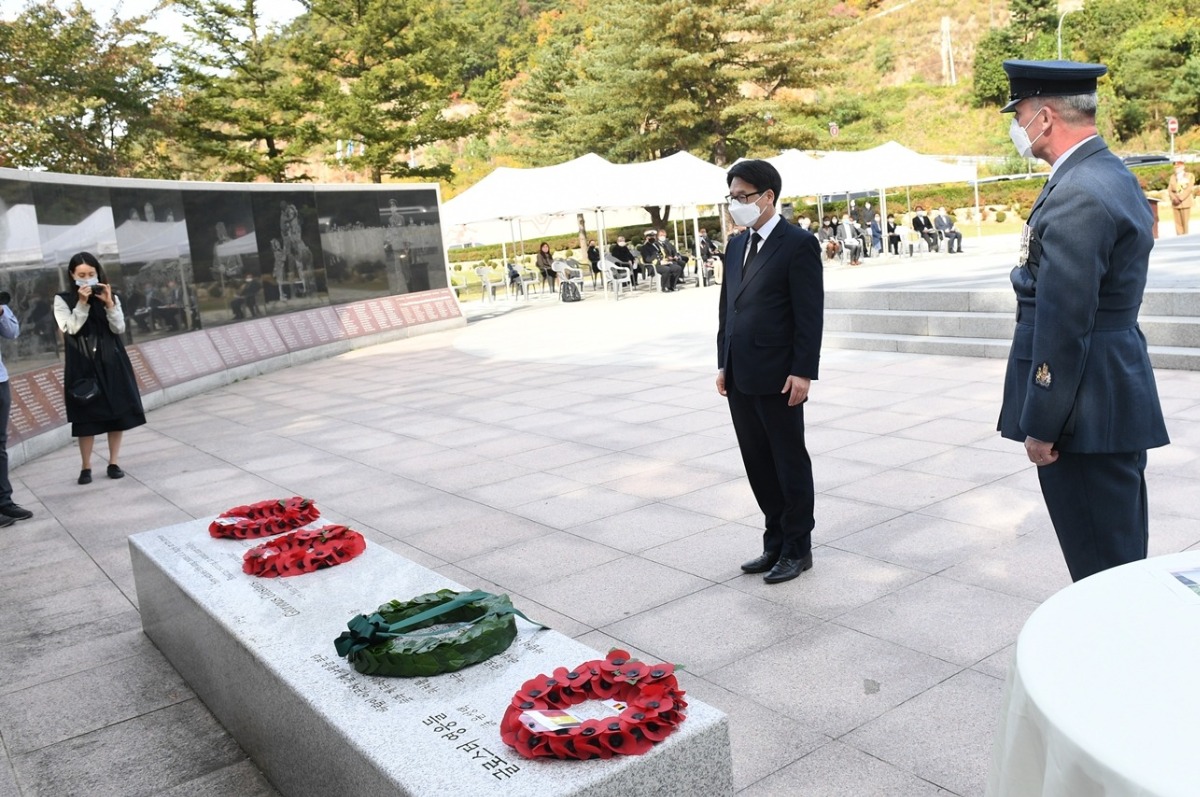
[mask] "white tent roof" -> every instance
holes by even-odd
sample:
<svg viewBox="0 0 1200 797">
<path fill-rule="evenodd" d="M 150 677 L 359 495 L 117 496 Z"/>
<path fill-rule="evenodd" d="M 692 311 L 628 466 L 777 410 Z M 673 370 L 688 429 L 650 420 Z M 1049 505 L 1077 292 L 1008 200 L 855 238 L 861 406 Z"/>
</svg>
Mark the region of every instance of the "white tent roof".
<svg viewBox="0 0 1200 797">
<path fill-rule="evenodd" d="M 679 152 L 662 159 L 641 163 L 611 166 L 618 178 L 606 187 L 598 198 L 597 207 L 612 208 L 671 205 L 675 206 L 714 205 L 722 203 L 727 192 L 725 170 L 686 152 Z"/>
<path fill-rule="evenodd" d="M 89 251 L 98 257 L 115 254 L 117 250 L 111 207 L 103 206 L 94 211 L 87 217 L 75 225 L 38 225 L 38 231 L 41 242 L 43 262 L 48 265 L 65 265 L 69 258 L 80 251 Z"/>
<path fill-rule="evenodd" d="M 189 252 L 189 241 L 185 221 L 152 222 L 130 219 L 117 227 L 116 234 L 122 263 L 142 263 L 157 260 L 175 260 Z"/>
<path fill-rule="evenodd" d="M 442 205 L 442 221 L 447 226 L 496 219 L 518 218 L 575 211 L 596 206 L 591 199 L 596 187 L 604 185 L 611 176 L 613 165 L 599 155 L 590 153 L 574 160 L 552 166 L 526 169 L 499 167 L 480 181 Z"/>
<path fill-rule="evenodd" d="M 38 235 L 37 217 L 35 207 L 29 204 L 16 204 L 5 209 L 0 202 L 0 264 L 24 264 L 41 262 L 41 246 Z"/>
<path fill-rule="evenodd" d="M 854 152 L 831 152 L 816 161 L 807 177 L 790 186 L 785 180 L 784 193 L 788 195 L 807 194 L 821 194 L 862 191 L 907 186 L 976 181 L 976 166 L 950 164 L 931 156 L 922 155 L 895 142 L 889 142 L 869 150 Z"/>
</svg>

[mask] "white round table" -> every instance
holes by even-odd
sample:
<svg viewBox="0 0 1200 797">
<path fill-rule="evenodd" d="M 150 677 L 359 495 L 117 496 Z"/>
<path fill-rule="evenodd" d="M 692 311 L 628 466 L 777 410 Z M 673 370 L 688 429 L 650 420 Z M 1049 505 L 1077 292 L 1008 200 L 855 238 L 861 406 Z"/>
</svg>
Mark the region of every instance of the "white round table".
<svg viewBox="0 0 1200 797">
<path fill-rule="evenodd" d="M 1200 584 L 1200 550 L 1133 563 L 1096 574 L 1059 592 L 1034 611 L 1019 636 L 994 747 L 987 794 L 991 797 L 1179 797 L 1200 795 L 1200 597 L 1170 572 L 1194 570 L 1193 578 Z"/>
</svg>

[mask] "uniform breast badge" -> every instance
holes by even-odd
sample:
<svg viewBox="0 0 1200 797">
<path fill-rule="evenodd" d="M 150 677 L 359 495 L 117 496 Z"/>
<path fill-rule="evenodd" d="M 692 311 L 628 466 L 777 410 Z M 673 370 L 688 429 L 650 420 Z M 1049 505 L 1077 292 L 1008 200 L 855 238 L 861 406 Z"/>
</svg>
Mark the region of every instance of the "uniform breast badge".
<svg viewBox="0 0 1200 797">
<path fill-rule="evenodd" d="M 1032 233 L 1032 229 L 1027 222 L 1023 227 L 1021 235 L 1019 252 L 1018 257 L 1018 266 L 1025 266 L 1029 258 L 1030 242 Z"/>
<path fill-rule="evenodd" d="M 1047 390 L 1051 388 L 1052 376 L 1048 363 L 1044 362 L 1038 366 L 1034 376 L 1034 382 L 1037 386 Z"/>
</svg>

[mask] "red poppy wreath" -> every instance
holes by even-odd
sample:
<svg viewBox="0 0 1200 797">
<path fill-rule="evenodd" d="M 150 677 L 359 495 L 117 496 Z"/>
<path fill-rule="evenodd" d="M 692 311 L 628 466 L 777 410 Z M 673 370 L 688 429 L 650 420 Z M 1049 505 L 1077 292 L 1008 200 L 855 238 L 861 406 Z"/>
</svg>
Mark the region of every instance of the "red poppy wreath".
<svg viewBox="0 0 1200 797">
<path fill-rule="evenodd" d="M 340 525 L 330 525 L 315 529 L 306 529 L 278 537 L 248 550 L 243 557 L 243 571 L 248 574 L 263 577 L 282 577 L 298 575 L 341 564 L 361 554 L 366 549 L 365 541 L 360 533 Z"/>
<path fill-rule="evenodd" d="M 679 689 L 672 664 L 649 665 L 631 659 L 625 650 L 612 650 L 604 660 L 587 661 L 570 671 L 563 667 L 556 668 L 552 676 L 542 675 L 525 682 L 506 709 L 501 725 L 501 739 L 525 758 L 552 757 L 562 759 L 607 759 L 617 755 L 641 755 L 668 736 L 686 717 L 685 692 Z M 586 719 L 567 727 L 539 729 L 538 717 L 560 722 L 565 708 L 595 699 L 607 701 L 620 711 L 619 715 L 598 719 Z"/>
<path fill-rule="evenodd" d="M 210 523 L 209 530 L 211 537 L 218 538 L 252 539 L 282 534 L 302 527 L 320 518 L 320 513 L 312 499 L 295 496 L 287 499 L 268 500 L 249 505 L 239 506 L 222 513 Z"/>
</svg>

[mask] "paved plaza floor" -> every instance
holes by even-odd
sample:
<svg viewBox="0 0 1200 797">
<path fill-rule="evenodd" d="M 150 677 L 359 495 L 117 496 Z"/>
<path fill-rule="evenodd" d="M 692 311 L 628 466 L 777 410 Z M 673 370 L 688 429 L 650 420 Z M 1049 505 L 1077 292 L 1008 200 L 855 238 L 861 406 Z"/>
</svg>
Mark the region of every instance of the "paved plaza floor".
<svg viewBox="0 0 1200 797">
<path fill-rule="evenodd" d="M 294 494 L 314 497 L 330 522 L 346 522 L 368 538 L 469 587 L 505 592 L 530 616 L 601 651 L 620 644 L 648 659 L 680 663 L 682 688 L 730 716 L 736 786 L 742 795 L 981 795 L 1012 642 L 1036 605 L 1069 583 L 1031 467 L 1018 444 L 1000 439 L 995 430 L 1003 361 L 827 349 L 805 413 L 817 487 L 814 569 L 794 581 L 770 587 L 737 566 L 761 551 L 761 519 L 745 479 L 726 407 L 713 388 L 717 287 L 607 301 L 588 288 L 585 302 L 472 303 L 468 327 L 379 346 L 239 382 L 153 411 L 147 426 L 128 433 L 122 461 L 127 478 L 79 487 L 76 449 L 63 449 L 13 470 L 15 498 L 36 515 L 0 532 L 0 795 L 271 795 L 274 790 L 141 632 L 127 544 L 128 534 L 215 514 L 235 504 Z M 1162 554 L 1200 547 L 1200 372 L 1157 372 L 1173 444 L 1150 454 L 1151 553 Z M 968 254 L 871 263 L 827 272 L 828 287 L 1006 285 L 1011 242 L 967 240 Z M 1153 285 L 1200 288 L 1185 238 L 1156 250 Z"/>
</svg>

